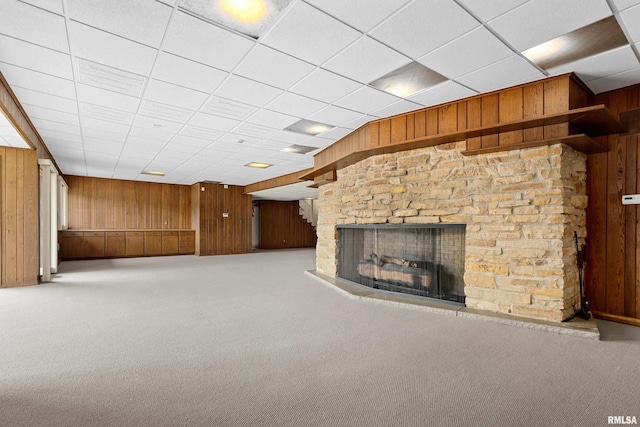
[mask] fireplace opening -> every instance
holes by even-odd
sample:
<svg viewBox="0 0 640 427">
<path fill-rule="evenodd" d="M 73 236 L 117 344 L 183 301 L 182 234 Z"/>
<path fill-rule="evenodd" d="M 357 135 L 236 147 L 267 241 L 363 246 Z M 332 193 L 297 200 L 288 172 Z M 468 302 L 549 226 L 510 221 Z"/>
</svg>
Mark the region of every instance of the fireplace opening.
<svg viewBox="0 0 640 427">
<path fill-rule="evenodd" d="M 339 255 L 338 260 L 338 277 L 373 288 L 409 294 L 463 304 L 465 300 L 463 276 L 464 272 L 465 224 L 460 224 L 436 225 L 366 225 L 338 226 Z"/>
</svg>

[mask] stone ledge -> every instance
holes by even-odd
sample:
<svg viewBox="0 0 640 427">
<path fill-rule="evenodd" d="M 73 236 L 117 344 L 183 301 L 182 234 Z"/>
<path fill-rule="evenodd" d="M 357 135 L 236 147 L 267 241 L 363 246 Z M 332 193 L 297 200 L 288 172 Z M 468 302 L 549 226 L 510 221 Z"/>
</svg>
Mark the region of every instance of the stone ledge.
<svg viewBox="0 0 640 427">
<path fill-rule="evenodd" d="M 478 310 L 460 306 L 456 304 L 443 302 L 442 303 L 410 295 L 405 295 L 374 289 L 338 278 L 333 278 L 313 270 L 306 270 L 305 274 L 353 299 L 364 300 L 371 302 L 394 306 L 470 319 L 480 320 L 512 326 L 595 340 L 600 340 L 600 333 L 594 319 L 587 321 L 579 318 L 575 318 L 567 322 L 559 323 L 527 318 L 506 314 Z"/>
</svg>

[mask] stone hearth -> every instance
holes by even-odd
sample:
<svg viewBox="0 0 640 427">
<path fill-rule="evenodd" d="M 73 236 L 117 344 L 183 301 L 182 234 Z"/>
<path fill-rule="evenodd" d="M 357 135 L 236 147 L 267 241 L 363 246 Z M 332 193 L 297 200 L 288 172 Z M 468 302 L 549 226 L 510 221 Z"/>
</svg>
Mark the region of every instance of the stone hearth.
<svg viewBox="0 0 640 427">
<path fill-rule="evenodd" d="M 579 305 L 579 285 L 575 254 L 574 230 L 582 241 L 586 233 L 586 156 L 564 145 L 558 145 L 468 156 L 462 154 L 466 147 L 464 141 L 427 148 L 373 156 L 337 171 L 337 182 L 320 186 L 317 255 L 317 272 L 336 278 L 338 267 L 337 225 L 350 224 L 436 224 L 453 223 L 466 224 L 464 289 L 467 307 L 549 320 L 560 321 L 570 317 Z"/>
</svg>

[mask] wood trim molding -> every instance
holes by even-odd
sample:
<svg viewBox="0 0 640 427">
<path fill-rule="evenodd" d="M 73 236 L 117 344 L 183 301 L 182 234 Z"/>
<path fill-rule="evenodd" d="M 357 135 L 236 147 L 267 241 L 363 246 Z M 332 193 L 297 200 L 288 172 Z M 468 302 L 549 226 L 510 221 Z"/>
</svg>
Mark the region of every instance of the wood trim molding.
<svg viewBox="0 0 640 427">
<path fill-rule="evenodd" d="M 629 325 L 636 326 L 640 327 L 640 319 L 638 319 L 617 315 L 592 310 L 591 312 L 596 319 L 621 323 Z"/>
</svg>

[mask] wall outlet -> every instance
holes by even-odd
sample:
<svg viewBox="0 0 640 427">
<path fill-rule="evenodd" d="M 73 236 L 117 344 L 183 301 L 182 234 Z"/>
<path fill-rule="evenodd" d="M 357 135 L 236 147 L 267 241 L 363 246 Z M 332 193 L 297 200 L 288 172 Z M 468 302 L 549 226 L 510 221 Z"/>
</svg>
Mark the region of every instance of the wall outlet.
<svg viewBox="0 0 640 427">
<path fill-rule="evenodd" d="M 636 194 L 632 195 L 623 195 L 622 198 L 622 204 L 625 205 L 635 205 L 640 204 L 640 194 Z"/>
</svg>

